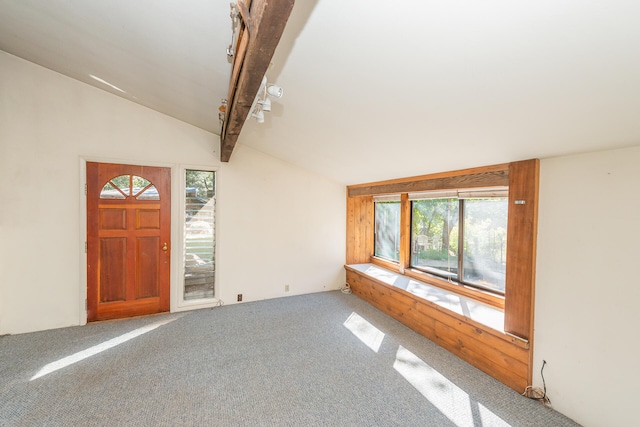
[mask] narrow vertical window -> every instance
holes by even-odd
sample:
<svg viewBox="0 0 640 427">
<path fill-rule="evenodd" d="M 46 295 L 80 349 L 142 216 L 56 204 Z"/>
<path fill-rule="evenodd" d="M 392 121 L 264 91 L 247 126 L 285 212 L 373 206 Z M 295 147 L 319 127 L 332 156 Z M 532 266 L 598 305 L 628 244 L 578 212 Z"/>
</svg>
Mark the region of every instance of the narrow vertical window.
<svg viewBox="0 0 640 427">
<path fill-rule="evenodd" d="M 214 297 L 215 265 L 215 171 L 186 170 L 185 181 L 185 196 L 184 261 L 184 300 L 210 299 Z"/>
<path fill-rule="evenodd" d="M 376 198 L 375 205 L 375 231 L 374 252 L 375 256 L 392 261 L 398 262 L 400 254 L 400 209 L 401 205 L 399 196 L 392 197 Z"/>
</svg>

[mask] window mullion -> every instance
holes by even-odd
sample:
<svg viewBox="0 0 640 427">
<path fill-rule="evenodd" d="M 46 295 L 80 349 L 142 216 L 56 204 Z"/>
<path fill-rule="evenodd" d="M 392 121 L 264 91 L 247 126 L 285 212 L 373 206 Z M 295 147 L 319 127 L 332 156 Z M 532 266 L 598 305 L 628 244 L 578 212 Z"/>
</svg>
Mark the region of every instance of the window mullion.
<svg viewBox="0 0 640 427">
<path fill-rule="evenodd" d="M 458 199 L 458 216 L 459 214 L 458 223 L 458 248 L 457 252 L 458 258 L 458 273 L 457 280 L 459 283 L 463 283 L 464 274 L 463 270 L 464 262 L 464 199 Z"/>
<path fill-rule="evenodd" d="M 410 251 L 411 243 L 411 204 L 408 193 L 403 193 L 401 196 L 400 223 L 400 249 L 399 264 L 402 271 L 410 266 L 411 249 Z"/>
</svg>

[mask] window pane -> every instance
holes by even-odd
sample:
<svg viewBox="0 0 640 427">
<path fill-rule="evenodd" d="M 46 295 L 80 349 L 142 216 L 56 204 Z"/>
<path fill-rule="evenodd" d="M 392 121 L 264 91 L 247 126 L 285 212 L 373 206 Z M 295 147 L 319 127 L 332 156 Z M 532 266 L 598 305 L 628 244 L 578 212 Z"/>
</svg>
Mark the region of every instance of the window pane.
<svg viewBox="0 0 640 427">
<path fill-rule="evenodd" d="M 445 277 L 457 278 L 458 269 L 458 200 L 453 198 L 439 199 L 417 200 L 412 202 L 412 230 L 411 239 L 412 247 L 411 266 L 421 268 Z"/>
<path fill-rule="evenodd" d="M 144 189 L 134 188 L 134 194 L 137 194 L 135 199 L 142 200 L 160 200 L 158 192 L 154 185 L 150 185 L 150 186 Z"/>
<path fill-rule="evenodd" d="M 131 176 L 129 175 L 120 175 L 120 176 L 113 178 L 110 180 L 113 185 L 117 187 L 123 191 L 124 193 L 128 195 L 129 193 L 130 184 L 131 180 Z"/>
<path fill-rule="evenodd" d="M 215 173 L 211 171 L 186 170 L 185 205 L 185 255 L 184 278 L 184 300 L 190 300 L 214 297 L 215 261 L 214 257 L 215 239 Z"/>
<path fill-rule="evenodd" d="M 464 242 L 463 281 L 467 282 L 486 288 L 504 293 L 506 268 L 506 247 L 508 202 L 506 198 L 493 198 L 489 199 L 470 199 L 464 200 Z"/>
<path fill-rule="evenodd" d="M 146 179 L 145 178 L 138 176 L 134 175 L 131 177 L 133 189 L 138 189 L 138 191 L 149 185 L 151 183 Z M 133 194 L 135 195 L 136 191 L 134 190 Z"/>
<path fill-rule="evenodd" d="M 399 261 L 400 229 L 400 202 L 375 202 L 375 256 L 395 261 Z"/>
<path fill-rule="evenodd" d="M 103 187 L 100 194 L 100 199 L 124 199 L 126 198 L 124 194 L 111 184 L 111 182 L 107 182 Z"/>
<path fill-rule="evenodd" d="M 151 185 L 151 182 L 144 178 L 139 176 L 134 176 L 131 177 L 132 183 L 132 193 L 137 200 L 160 200 L 158 192 L 155 186 Z"/>
</svg>

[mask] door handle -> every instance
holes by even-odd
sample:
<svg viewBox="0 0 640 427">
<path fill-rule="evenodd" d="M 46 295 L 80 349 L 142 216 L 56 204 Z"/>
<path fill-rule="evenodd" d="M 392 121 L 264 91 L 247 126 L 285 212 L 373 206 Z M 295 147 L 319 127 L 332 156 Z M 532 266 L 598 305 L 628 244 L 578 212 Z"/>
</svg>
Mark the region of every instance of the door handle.
<svg viewBox="0 0 640 427">
<path fill-rule="evenodd" d="M 168 248 L 166 241 L 163 245 L 162 250 L 165 252 L 167 252 Z"/>
</svg>

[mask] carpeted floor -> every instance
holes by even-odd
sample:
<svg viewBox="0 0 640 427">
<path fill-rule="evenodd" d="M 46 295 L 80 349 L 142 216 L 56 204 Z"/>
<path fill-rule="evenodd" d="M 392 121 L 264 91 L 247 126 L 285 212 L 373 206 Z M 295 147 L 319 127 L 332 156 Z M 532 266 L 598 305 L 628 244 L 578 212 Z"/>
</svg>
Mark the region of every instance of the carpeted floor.
<svg viewBox="0 0 640 427">
<path fill-rule="evenodd" d="M 137 318 L 0 338 L 0 426 L 409 426 L 578 426 L 574 422 L 542 404 L 523 397 L 357 298 L 335 291 L 220 307 L 190 312 Z"/>
</svg>

